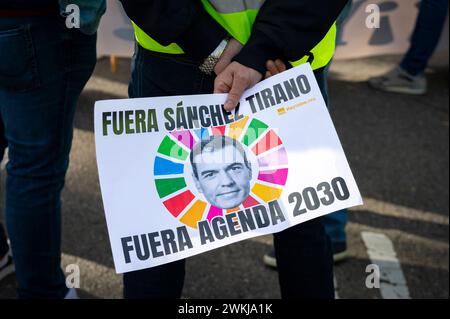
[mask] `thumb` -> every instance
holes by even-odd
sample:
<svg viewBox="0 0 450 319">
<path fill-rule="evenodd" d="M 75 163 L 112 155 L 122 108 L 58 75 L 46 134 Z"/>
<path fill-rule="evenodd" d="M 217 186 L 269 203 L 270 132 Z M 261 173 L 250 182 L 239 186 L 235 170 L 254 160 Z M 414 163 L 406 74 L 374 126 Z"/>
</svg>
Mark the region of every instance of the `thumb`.
<svg viewBox="0 0 450 319">
<path fill-rule="evenodd" d="M 225 69 L 224 71 L 219 74 L 216 78 L 214 82 L 214 93 L 228 93 L 232 87 L 233 79 L 232 73 L 229 70 Z"/>
<path fill-rule="evenodd" d="M 236 107 L 239 101 L 242 94 L 248 86 L 248 82 L 245 78 L 241 76 L 236 72 L 234 72 L 232 85 L 228 95 L 227 100 L 224 106 L 224 108 L 228 111 L 230 111 Z"/>
</svg>

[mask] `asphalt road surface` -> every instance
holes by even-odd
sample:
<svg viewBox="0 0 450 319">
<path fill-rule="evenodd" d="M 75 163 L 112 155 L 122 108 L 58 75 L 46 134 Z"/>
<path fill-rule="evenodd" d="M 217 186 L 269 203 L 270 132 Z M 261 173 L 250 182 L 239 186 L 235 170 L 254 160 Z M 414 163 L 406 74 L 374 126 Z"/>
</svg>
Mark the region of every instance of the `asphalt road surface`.
<svg viewBox="0 0 450 319">
<path fill-rule="evenodd" d="M 338 298 L 449 298 L 449 82 L 448 67 L 433 69 L 428 73 L 429 91 L 425 96 L 414 97 L 376 92 L 368 87 L 366 81 L 369 76 L 381 74 L 392 67 L 399 57 L 385 57 L 334 62 L 330 78 L 330 93 L 333 119 L 354 175 L 366 204 L 350 211 L 347 229 L 349 252 L 349 258 L 335 267 L 336 294 Z M 94 74 L 81 96 L 76 114 L 74 139 L 70 167 L 63 195 L 63 268 L 74 263 L 79 266 L 81 274 L 79 295 L 84 298 L 122 298 L 122 278 L 114 271 L 99 185 L 95 155 L 93 127 L 93 108 L 95 100 L 127 97 L 127 85 L 129 77 L 129 59 L 120 59 L 116 74 L 111 72 L 108 59 L 100 59 Z M 185 285 L 183 294 L 184 298 L 280 298 L 277 273 L 263 264 L 262 257 L 271 247 L 271 236 L 264 236 L 241 242 L 196 256 L 188 259 Z M 12 298 L 16 297 L 14 276 L 9 276 L 0 282 L 0 298 Z M 373 263 L 380 271 L 380 286 L 370 288 L 368 275 L 373 274 Z M 1 192 L 0 213 L 4 206 L 3 198 L 5 175 L 4 162 L 0 174 Z"/>
</svg>

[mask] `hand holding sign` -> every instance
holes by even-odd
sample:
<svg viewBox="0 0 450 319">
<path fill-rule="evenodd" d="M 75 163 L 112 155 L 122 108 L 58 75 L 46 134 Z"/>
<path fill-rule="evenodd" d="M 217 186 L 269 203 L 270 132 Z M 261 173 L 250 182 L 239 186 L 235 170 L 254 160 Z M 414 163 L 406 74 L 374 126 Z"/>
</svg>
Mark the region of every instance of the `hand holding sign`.
<svg viewBox="0 0 450 319">
<path fill-rule="evenodd" d="M 292 226 L 341 209 L 361 204 L 362 200 L 310 66 L 304 65 L 277 74 L 284 66 L 275 61 L 267 65 L 272 76 L 244 92 L 246 86 L 258 81 L 261 76 L 234 77 L 236 71 L 245 66 L 230 63 L 219 78 L 238 82 L 235 98 L 242 93 L 238 108 L 233 113 L 224 111 L 223 107 L 228 98 L 226 94 L 195 95 L 100 101 L 95 105 L 95 136 L 100 182 L 116 271 L 120 273 L 152 267 L 188 257 L 245 239 L 281 231 Z"/>
<path fill-rule="evenodd" d="M 214 71 L 217 76 L 214 85 L 214 93 L 228 93 L 228 98 L 224 106 L 225 110 L 230 111 L 236 107 L 243 92 L 260 81 L 262 77 L 258 71 L 247 67 L 237 62 L 231 62 L 234 56 L 235 56 L 239 53 L 243 46 L 236 40 L 232 38 L 229 42 L 218 62 L 214 68 Z M 265 76 L 266 79 L 271 76 L 277 74 L 286 70 L 286 66 L 279 58 L 274 61 L 270 60 L 266 63 L 267 70 Z"/>
<path fill-rule="evenodd" d="M 225 110 L 230 111 L 236 107 L 244 91 L 253 86 L 261 80 L 262 76 L 259 72 L 251 68 L 245 66 L 235 61 L 230 64 L 216 77 L 214 85 L 214 93 L 228 93 L 228 96 L 224 106 Z"/>
<path fill-rule="evenodd" d="M 261 75 L 256 71 L 237 62 L 231 62 L 234 57 L 239 53 L 243 46 L 243 45 L 233 38 L 231 38 L 226 48 L 220 58 L 214 69 L 214 71 L 217 76 L 214 85 L 214 93 L 228 93 L 228 99 L 225 104 L 225 110 L 230 111 L 235 108 L 243 92 L 261 80 Z"/>
</svg>

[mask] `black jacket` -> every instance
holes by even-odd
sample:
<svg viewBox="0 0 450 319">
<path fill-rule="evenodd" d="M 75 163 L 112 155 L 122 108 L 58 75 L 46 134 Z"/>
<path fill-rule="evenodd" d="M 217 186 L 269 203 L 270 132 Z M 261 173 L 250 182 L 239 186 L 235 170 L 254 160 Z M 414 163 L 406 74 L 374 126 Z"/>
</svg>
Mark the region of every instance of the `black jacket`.
<svg viewBox="0 0 450 319">
<path fill-rule="evenodd" d="M 261 8 L 255 21 L 250 39 L 234 60 L 265 74 L 265 62 L 269 59 L 281 58 L 285 61 L 295 61 L 307 54 L 325 35 L 348 0 L 266 0 Z M 192 58 L 200 62 L 212 52 L 226 35 L 226 31 L 203 9 L 200 0 L 120 0 L 128 16 L 145 32 L 162 45 L 176 43 Z"/>
<path fill-rule="evenodd" d="M 46 9 L 52 7 L 57 7 L 58 5 L 58 0 L 0 0 L 0 9 L 26 10 L 41 10 Z"/>
</svg>

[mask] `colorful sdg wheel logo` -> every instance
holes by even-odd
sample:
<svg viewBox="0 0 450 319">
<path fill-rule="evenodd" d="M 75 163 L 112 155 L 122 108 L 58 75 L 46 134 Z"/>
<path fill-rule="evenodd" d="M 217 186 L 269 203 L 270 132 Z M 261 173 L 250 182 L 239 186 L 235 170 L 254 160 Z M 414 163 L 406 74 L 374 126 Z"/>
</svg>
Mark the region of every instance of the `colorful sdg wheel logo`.
<svg viewBox="0 0 450 319">
<path fill-rule="evenodd" d="M 222 215 L 272 201 L 280 197 L 288 175 L 288 160 L 286 151 L 281 140 L 275 132 L 264 123 L 255 118 L 251 119 L 247 116 L 240 120 L 228 125 L 206 128 L 187 130 L 178 130 L 167 134 L 159 145 L 154 162 L 154 173 L 156 190 L 163 204 L 169 213 L 183 224 L 196 229 L 198 222 L 205 219 L 209 221 L 216 216 Z M 236 208 L 221 208 L 216 205 L 211 204 L 195 185 L 190 158 L 190 154 L 196 144 L 205 139 L 209 139 L 213 136 L 226 136 L 237 141 L 242 147 L 251 165 L 251 177 L 248 195 Z"/>
</svg>

